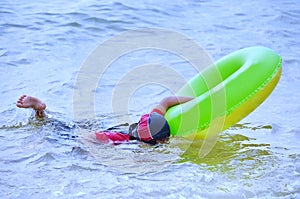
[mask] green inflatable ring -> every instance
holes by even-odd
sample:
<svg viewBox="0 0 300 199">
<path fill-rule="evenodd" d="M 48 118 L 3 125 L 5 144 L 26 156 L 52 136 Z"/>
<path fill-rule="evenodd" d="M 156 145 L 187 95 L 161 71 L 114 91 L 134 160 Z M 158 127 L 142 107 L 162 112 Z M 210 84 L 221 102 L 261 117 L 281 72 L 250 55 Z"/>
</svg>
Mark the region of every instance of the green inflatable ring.
<svg viewBox="0 0 300 199">
<path fill-rule="evenodd" d="M 282 69 L 281 65 L 282 61 L 281 57 L 269 48 L 259 46 L 255 46 L 239 50 L 224 57 L 211 66 L 202 71 L 194 77 L 175 94 L 178 96 L 191 96 L 196 98 L 184 104 L 175 106 L 169 109 L 165 116 L 170 127 L 171 135 L 182 136 L 191 136 L 204 139 L 208 135 L 214 135 L 235 124 L 249 114 L 265 100 L 273 90 L 279 81 Z"/>
</svg>

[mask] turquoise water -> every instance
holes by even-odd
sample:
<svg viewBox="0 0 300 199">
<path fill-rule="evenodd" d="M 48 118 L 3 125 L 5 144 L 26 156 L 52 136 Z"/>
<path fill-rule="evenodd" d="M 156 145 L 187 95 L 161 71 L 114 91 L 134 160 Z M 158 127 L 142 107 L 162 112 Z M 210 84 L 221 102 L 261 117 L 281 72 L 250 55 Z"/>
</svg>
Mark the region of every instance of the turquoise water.
<svg viewBox="0 0 300 199">
<path fill-rule="evenodd" d="M 222 2 L 218 1 L 141 1 L 137 2 L 123 1 L 50 1 L 38 0 L 33 2 L 17 1 L 2 1 L 0 7 L 0 73 L 2 81 L 0 88 L 1 98 L 0 113 L 0 198 L 183 198 L 300 198 L 300 149 L 299 145 L 300 137 L 299 75 L 300 29 L 300 6 L 298 0 L 284 1 L 274 1 L 264 0 L 247 2 L 235 1 Z M 171 53 L 155 49 L 142 49 L 122 55 L 113 61 L 101 77 L 94 92 L 96 103 L 94 109 L 97 117 L 90 119 L 88 112 L 85 120 L 75 121 L 73 104 L 77 101 L 84 101 L 86 96 L 74 97 L 75 84 L 83 63 L 95 48 L 126 31 L 140 29 L 144 30 L 151 28 L 162 28 L 183 35 L 203 48 L 213 61 L 234 51 L 248 46 L 261 45 L 271 48 L 283 57 L 283 72 L 280 82 L 269 98 L 257 109 L 237 125 L 221 133 L 220 138 L 210 154 L 204 158 L 198 158 L 198 145 L 192 145 L 191 150 L 185 151 L 186 146 L 191 144 L 182 138 L 174 138 L 167 144 L 153 148 L 139 143 L 114 146 L 100 145 L 75 137 L 83 133 L 109 127 L 120 122 L 127 122 L 123 114 L 112 115 L 113 88 L 120 83 L 120 79 L 135 67 L 150 64 L 157 64 L 167 66 L 177 71 L 187 80 L 197 72 L 187 61 Z M 172 93 L 163 85 L 137 87 L 128 103 L 129 115 L 132 120 L 137 120 L 140 114 L 147 112 L 160 99 Z M 41 97 L 47 104 L 52 122 L 41 123 L 31 117 L 31 111 L 16 109 L 15 104 L 18 97 L 23 93 Z M 181 86 L 172 76 L 167 76 L 163 81 L 171 81 L 173 89 Z M 118 40 L 114 45 L 124 47 L 124 40 Z M 191 47 L 182 45 L 180 49 L 184 51 Z M 138 74 L 147 78 L 150 74 Z M 159 68 L 154 72 L 159 75 Z"/>
</svg>

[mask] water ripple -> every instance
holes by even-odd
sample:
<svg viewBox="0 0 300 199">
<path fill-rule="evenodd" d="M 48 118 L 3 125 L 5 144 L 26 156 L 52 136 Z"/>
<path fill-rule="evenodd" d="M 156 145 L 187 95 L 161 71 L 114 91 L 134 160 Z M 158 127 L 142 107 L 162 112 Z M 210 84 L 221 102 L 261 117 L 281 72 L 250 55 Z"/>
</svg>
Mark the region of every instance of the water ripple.
<svg viewBox="0 0 300 199">
<path fill-rule="evenodd" d="M 298 198 L 300 189 L 299 121 L 299 55 L 299 2 L 295 0 L 273 2 L 268 0 L 241 2 L 237 0 L 226 2 L 226 6 L 218 1 L 183 1 L 177 0 L 162 2 L 158 0 L 150 1 L 100 1 L 96 0 L 82 1 L 65 1 L 63 6 L 59 0 L 48 1 L 40 0 L 23 3 L 14 0 L 2 2 L 0 6 L 0 44 L 0 72 L 2 83 L 0 87 L 1 100 L 0 109 L 0 148 L 2 152 L 0 156 L 0 198 L 86 198 L 90 197 L 103 198 L 142 198 L 146 195 L 169 198 L 242 198 Z M 97 119 L 80 121 L 73 121 L 72 108 L 74 83 L 81 65 L 90 52 L 104 41 L 125 30 L 141 28 L 156 27 L 171 29 L 189 37 L 216 58 L 241 48 L 254 45 L 263 45 L 271 48 L 283 56 L 283 74 L 278 86 L 267 101 L 241 123 L 222 133 L 212 152 L 206 158 L 198 158 L 201 141 L 192 143 L 184 138 L 172 138 L 168 144 L 151 147 L 137 142 L 115 146 L 92 143 L 77 137 L 81 133 L 88 133 L 115 125 L 115 117 L 108 110 L 108 103 L 99 103 L 96 111 Z M 123 68 L 131 69 L 136 66 L 155 62 L 179 68 L 183 75 L 194 76 L 185 63 L 165 54 L 151 52 L 114 61 L 112 65 L 117 67 L 108 72 L 104 83 L 94 90 L 96 94 L 103 93 L 106 97 L 114 88 L 119 76 L 125 75 Z M 46 100 L 50 110 L 48 123 L 36 121 L 29 111 L 16 108 L 14 103 L 18 96 L 24 93 L 33 94 Z M 130 116 L 138 118 L 140 114 L 154 104 L 153 99 L 164 97 L 168 92 L 154 88 L 150 88 L 138 96 L 142 102 L 134 107 Z"/>
</svg>

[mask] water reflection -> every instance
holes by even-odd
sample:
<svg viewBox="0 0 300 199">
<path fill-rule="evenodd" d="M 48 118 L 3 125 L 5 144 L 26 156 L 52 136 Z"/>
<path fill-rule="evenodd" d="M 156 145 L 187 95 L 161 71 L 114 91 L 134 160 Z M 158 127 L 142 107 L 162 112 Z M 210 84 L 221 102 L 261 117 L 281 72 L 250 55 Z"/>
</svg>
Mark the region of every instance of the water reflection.
<svg viewBox="0 0 300 199">
<path fill-rule="evenodd" d="M 189 172 L 200 177 L 199 184 L 203 180 L 216 185 L 217 189 L 228 191 L 227 183 L 234 185 L 237 181 L 243 188 L 243 192 L 255 196 L 255 190 L 260 190 L 261 181 L 268 182 L 275 178 L 280 177 L 285 180 L 295 179 L 295 173 L 299 172 L 299 155 L 284 148 L 280 148 L 265 139 L 256 138 L 258 133 L 264 136 L 280 131 L 280 127 L 272 125 L 245 123 L 236 125 L 220 134 L 217 143 L 209 154 L 203 158 L 199 158 L 199 150 L 204 142 L 200 140 L 192 142 L 186 138 L 178 137 L 171 138 L 169 143 L 153 146 L 134 141 L 128 144 L 114 145 L 103 145 L 92 142 L 84 137 L 85 134 L 110 126 L 108 121 L 111 116 L 102 114 L 103 120 L 86 120 L 78 122 L 69 121 L 63 114 L 50 112 L 50 120 L 43 124 L 31 117 L 18 126 L 15 121 L 1 127 L 2 132 L 9 132 L 14 128 L 14 134 L 6 134 L 2 142 L 8 142 L 0 148 L 10 153 L 2 156 L 2 163 L 7 164 L 11 170 L 21 166 L 25 168 L 38 169 L 42 168 L 49 169 L 58 169 L 63 172 L 73 171 L 74 176 L 76 172 L 102 172 L 103 168 L 107 171 L 114 172 L 113 176 L 130 176 L 136 179 L 151 180 L 155 179 L 160 181 L 170 174 L 182 176 L 181 180 L 189 180 Z M 291 193 L 282 188 L 275 191 L 272 194 L 283 195 Z M 296 185 L 291 185 L 291 190 L 297 190 Z M 266 187 L 272 189 L 272 183 Z M 173 168 L 180 170 L 174 173 Z M 285 174 L 286 169 L 292 172 Z M 207 188 L 211 185 L 202 185 Z M 273 183 L 278 184 L 280 180 Z"/>
<path fill-rule="evenodd" d="M 83 143 L 87 146 L 89 150 L 99 163 L 105 165 L 122 173 L 129 173 L 134 174 L 163 172 L 165 168 L 173 164 L 193 163 L 198 165 L 202 169 L 207 169 L 211 171 L 220 171 L 226 173 L 231 171 L 250 170 L 254 171 L 259 167 L 267 166 L 268 159 L 272 159 L 273 154 L 272 154 L 269 143 L 255 143 L 255 138 L 248 137 L 239 133 L 240 130 L 248 130 L 253 131 L 253 129 L 271 130 L 271 126 L 265 126 L 249 127 L 249 125 L 245 125 L 239 124 L 231 129 L 220 134 L 218 141 L 210 153 L 203 158 L 199 157 L 199 150 L 203 142 L 203 140 L 192 141 L 188 139 L 180 137 L 175 137 L 171 138 L 169 143 L 155 146 L 151 146 L 134 141 L 129 144 L 123 144 L 115 146 L 111 145 L 101 145 L 94 143 L 83 137 Z"/>
<path fill-rule="evenodd" d="M 191 140 L 181 137 L 172 137 L 168 143 L 152 146 L 132 140 L 129 144 L 113 145 L 109 144 L 105 145 L 93 142 L 86 135 L 100 129 L 104 129 L 110 124 L 104 123 L 108 121 L 110 116 L 106 115 L 98 116 L 100 117 L 107 118 L 102 121 L 96 120 L 85 120 L 78 122 L 74 122 L 70 121 L 61 114 L 53 112 L 48 112 L 48 119 L 44 121 L 35 120 L 33 113 L 26 122 L 15 122 L 7 125 L 3 125 L 0 129 L 8 131 L 12 129 L 19 130 L 25 132 L 37 132 L 34 134 L 28 134 L 24 133 L 25 142 L 31 143 L 36 142 L 42 145 L 50 143 L 54 146 L 60 145 L 61 146 L 65 145 L 77 148 L 80 142 L 84 145 L 78 150 L 74 150 L 71 154 L 81 157 L 81 151 L 88 152 L 95 157 L 98 163 L 102 165 L 107 166 L 122 173 L 127 173 L 135 174 L 163 172 L 164 169 L 173 164 L 192 163 L 198 165 L 201 169 L 205 169 L 216 172 L 220 171 L 225 173 L 236 172 L 243 170 L 254 171 L 259 168 L 266 168 L 274 159 L 274 150 L 271 152 L 272 147 L 270 143 L 265 143 L 252 137 L 248 137 L 246 131 L 250 134 L 255 131 L 261 131 L 261 133 L 271 132 L 273 129 L 271 125 L 254 125 L 250 123 L 237 124 L 226 131 L 220 133 L 219 138 L 216 144 L 208 155 L 204 157 L 199 157 L 199 152 L 204 140 Z M 49 149 L 50 154 L 53 149 Z M 261 171 L 259 175 L 264 175 Z"/>
<path fill-rule="evenodd" d="M 220 172 L 234 179 L 259 179 L 278 168 L 278 156 L 282 156 L 282 150 L 279 154 L 275 154 L 271 144 L 255 138 L 245 136 L 245 131 L 253 134 L 253 131 L 262 131 L 259 133 L 267 133 L 264 131 L 271 131 L 272 127 L 269 125 L 264 125 L 256 126 L 249 123 L 247 124 L 238 124 L 226 131 L 220 134 L 218 141 L 210 153 L 205 158 L 199 158 L 199 150 L 203 141 L 200 140 L 192 142 L 190 147 L 184 146 L 190 143 L 188 141 L 176 138 L 175 141 L 175 148 L 189 148 L 181 153 L 180 159 L 177 163 L 191 162 L 198 165 L 202 169 L 206 169 L 215 172 Z"/>
</svg>

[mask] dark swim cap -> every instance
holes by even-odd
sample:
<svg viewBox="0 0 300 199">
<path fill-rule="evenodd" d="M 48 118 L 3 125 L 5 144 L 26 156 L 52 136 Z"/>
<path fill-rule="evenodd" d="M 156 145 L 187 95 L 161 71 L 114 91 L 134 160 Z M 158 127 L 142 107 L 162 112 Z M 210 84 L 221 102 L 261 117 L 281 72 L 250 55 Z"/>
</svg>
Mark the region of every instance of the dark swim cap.
<svg viewBox="0 0 300 199">
<path fill-rule="evenodd" d="M 151 112 L 153 113 L 143 115 L 140 120 L 138 124 L 134 127 L 134 125 L 132 125 L 129 131 L 130 131 L 131 136 L 135 137 L 138 140 L 151 144 L 156 144 L 156 141 L 163 140 L 169 137 L 170 135 L 170 129 L 168 124 L 164 116 L 155 112 Z"/>
</svg>

